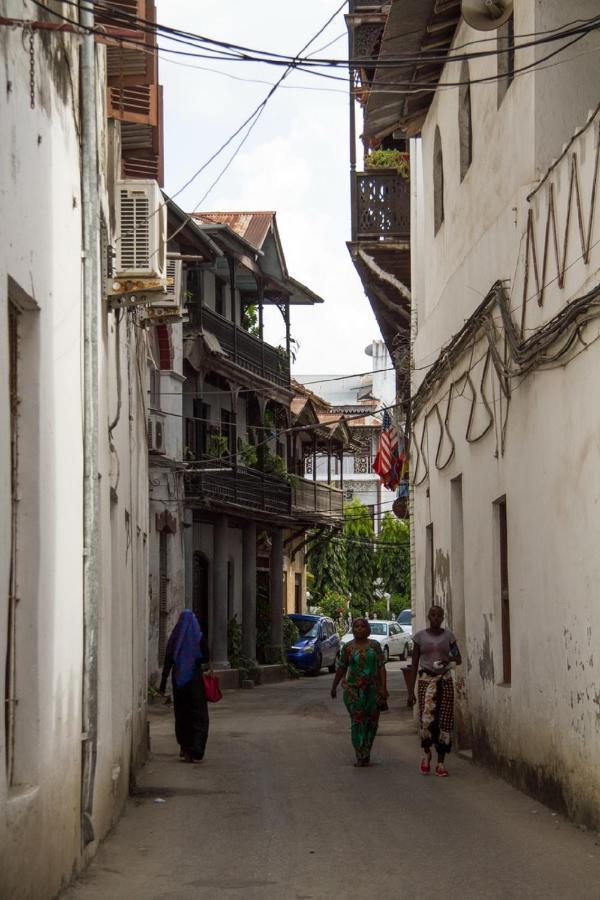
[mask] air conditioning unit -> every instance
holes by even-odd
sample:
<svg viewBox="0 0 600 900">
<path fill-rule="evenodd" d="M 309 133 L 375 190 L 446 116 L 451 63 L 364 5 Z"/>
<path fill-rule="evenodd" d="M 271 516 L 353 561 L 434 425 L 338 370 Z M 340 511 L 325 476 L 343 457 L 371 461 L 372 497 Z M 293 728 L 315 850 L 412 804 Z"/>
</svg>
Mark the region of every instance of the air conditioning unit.
<svg viewBox="0 0 600 900">
<path fill-rule="evenodd" d="M 185 313 L 182 286 L 182 261 L 177 259 L 167 259 L 166 272 L 167 285 L 164 293 L 156 296 L 143 311 L 144 319 L 151 323 L 161 323 L 167 321 L 174 321 L 183 319 Z"/>
<path fill-rule="evenodd" d="M 161 417 L 155 416 L 149 416 L 147 424 L 147 434 L 148 448 L 149 452 L 162 455 L 165 453 L 164 434 L 164 424 Z"/>
<path fill-rule="evenodd" d="M 157 182 L 150 180 L 127 180 L 116 183 L 116 218 L 117 232 L 115 242 L 115 262 L 112 294 L 137 293 L 144 290 L 162 290 L 166 283 L 166 248 L 167 228 L 166 205 Z"/>
</svg>

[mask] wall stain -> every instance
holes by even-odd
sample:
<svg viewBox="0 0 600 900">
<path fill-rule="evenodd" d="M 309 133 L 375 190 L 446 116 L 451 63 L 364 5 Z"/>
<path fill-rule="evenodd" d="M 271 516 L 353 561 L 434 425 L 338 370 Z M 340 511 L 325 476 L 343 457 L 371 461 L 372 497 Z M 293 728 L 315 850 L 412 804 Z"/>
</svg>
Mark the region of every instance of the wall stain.
<svg viewBox="0 0 600 900">
<path fill-rule="evenodd" d="M 482 680 L 493 683 L 495 678 L 494 671 L 494 666 L 493 653 L 491 647 L 489 622 L 488 615 L 484 613 L 484 638 L 479 659 L 479 669 Z"/>
<path fill-rule="evenodd" d="M 446 619 L 451 628 L 453 624 L 452 615 L 452 595 L 450 575 L 450 560 L 449 553 L 445 552 L 441 549 L 436 549 L 435 555 L 434 572 L 434 593 L 436 602 L 440 604 L 444 609 L 446 613 Z"/>
<path fill-rule="evenodd" d="M 495 750 L 494 742 L 483 725 L 478 723 L 473 732 L 473 757 L 475 762 L 487 767 L 525 793 L 537 799 L 546 805 L 591 830 L 600 830 L 600 809 L 589 796 L 578 794 L 571 790 L 568 782 L 569 770 L 557 759 L 552 767 L 542 764 L 534 765 L 522 760 L 508 757 Z"/>
</svg>

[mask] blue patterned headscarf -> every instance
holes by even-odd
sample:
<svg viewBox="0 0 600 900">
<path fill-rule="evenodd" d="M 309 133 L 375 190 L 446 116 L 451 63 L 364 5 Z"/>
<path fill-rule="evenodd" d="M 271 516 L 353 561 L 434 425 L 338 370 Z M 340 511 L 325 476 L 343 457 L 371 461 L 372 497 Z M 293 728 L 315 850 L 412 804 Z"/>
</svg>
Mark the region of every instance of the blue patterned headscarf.
<svg viewBox="0 0 600 900">
<path fill-rule="evenodd" d="M 200 646 L 202 632 L 197 619 L 192 610 L 184 609 L 170 636 L 166 650 L 166 655 L 173 658 L 173 673 L 176 686 L 180 688 L 191 681 L 197 663 L 202 657 Z"/>
</svg>

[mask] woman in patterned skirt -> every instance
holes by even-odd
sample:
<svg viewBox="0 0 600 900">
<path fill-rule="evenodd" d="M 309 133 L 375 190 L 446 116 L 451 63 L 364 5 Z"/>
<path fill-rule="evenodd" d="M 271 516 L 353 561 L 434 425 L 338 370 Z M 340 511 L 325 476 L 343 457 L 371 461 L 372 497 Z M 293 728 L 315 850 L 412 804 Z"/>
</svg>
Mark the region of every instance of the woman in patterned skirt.
<svg viewBox="0 0 600 900">
<path fill-rule="evenodd" d="M 410 704 L 416 703 L 415 688 L 418 673 L 418 693 L 421 746 L 424 752 L 420 765 L 422 775 L 428 775 L 431 767 L 432 745 L 437 750 L 436 776 L 447 777 L 448 773 L 444 763 L 446 754 L 450 752 L 452 732 L 454 725 L 454 687 L 450 669 L 451 663 L 462 664 L 461 656 L 454 634 L 448 629 L 442 628 L 444 609 L 434 604 L 428 612 L 429 627 L 417 632 L 413 637 L 412 677 L 409 699 Z"/>
<path fill-rule="evenodd" d="M 385 659 L 379 643 L 368 638 L 371 632 L 368 621 L 364 618 L 356 618 L 352 625 L 353 640 L 343 646 L 340 651 L 336 663 L 336 671 L 331 690 L 331 696 L 334 700 L 337 695 L 337 686 L 341 680 L 344 688 L 343 698 L 351 719 L 351 736 L 356 756 L 355 767 L 369 766 L 371 749 L 378 727 L 380 708 L 384 706 L 388 695 L 386 681 Z"/>
</svg>

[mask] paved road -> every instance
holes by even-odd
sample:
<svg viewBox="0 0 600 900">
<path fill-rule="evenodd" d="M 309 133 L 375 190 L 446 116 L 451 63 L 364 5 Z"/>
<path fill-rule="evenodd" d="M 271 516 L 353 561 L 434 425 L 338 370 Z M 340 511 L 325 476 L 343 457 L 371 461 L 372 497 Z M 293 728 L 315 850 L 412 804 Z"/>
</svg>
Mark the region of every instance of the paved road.
<svg viewBox="0 0 600 900">
<path fill-rule="evenodd" d="M 189 766 L 178 762 L 170 711 L 161 707 L 151 720 L 153 754 L 125 815 L 80 882 L 64 895 L 65 900 L 330 900 L 348 897 L 375 900 L 382 896 L 431 900 L 600 900 L 600 838 L 583 833 L 555 814 L 465 760 L 450 757 L 451 778 L 422 777 L 418 771 L 418 742 L 406 707 L 398 664 L 389 665 L 389 679 L 392 690 L 391 712 L 383 715 L 370 769 L 354 769 L 347 717 L 341 701 L 330 701 L 330 675 L 230 693 L 213 708 L 207 757 L 202 765 Z"/>
</svg>

